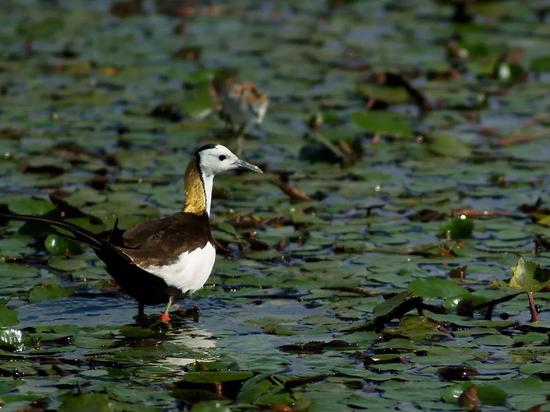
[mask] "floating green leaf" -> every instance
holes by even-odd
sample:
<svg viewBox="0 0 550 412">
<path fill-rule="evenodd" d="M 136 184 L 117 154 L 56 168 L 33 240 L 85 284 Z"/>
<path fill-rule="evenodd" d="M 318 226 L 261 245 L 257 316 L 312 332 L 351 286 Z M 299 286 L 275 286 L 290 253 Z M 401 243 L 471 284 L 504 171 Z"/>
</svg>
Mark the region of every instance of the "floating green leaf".
<svg viewBox="0 0 550 412">
<path fill-rule="evenodd" d="M 59 216 L 98 234 L 110 231 L 117 216 L 120 229 L 181 210 L 184 170 L 195 148 L 207 143 L 222 143 L 275 177 L 230 173 L 215 178 L 211 216 L 219 256 L 206 286 L 180 302 L 169 326 L 157 321 L 163 305 L 145 307 L 147 316 L 136 318 L 137 303 L 123 294 L 89 247 L 78 256 L 63 246 L 49 254 L 42 243 L 52 227 L 0 219 L 0 325 L 22 333 L 23 345 L 7 331 L 0 349 L 0 398 L 4 409 L 114 409 L 119 411 L 226 410 L 328 411 L 417 409 L 460 410 L 456 400 L 444 405 L 441 393 L 457 379 L 471 379 L 481 400 L 481 409 L 520 410 L 547 406 L 549 313 L 542 309 L 538 322 L 527 322 L 526 299 L 508 291 L 505 271 L 521 256 L 548 268 L 550 209 L 544 192 L 548 174 L 548 57 L 543 2 L 453 1 L 406 2 L 342 0 L 286 2 L 275 10 L 276 24 L 266 24 L 272 10 L 259 12 L 253 1 L 205 2 L 122 0 L 23 1 L 1 0 L 0 31 L 3 46 L 0 68 L 0 202 L 18 212 Z M 235 74 L 238 82 L 252 81 L 269 94 L 270 109 L 263 123 L 248 129 L 239 143 L 218 117 L 209 84 L 223 72 Z M 272 186 L 273 177 L 293 183 L 312 198 L 305 204 L 292 203 Z M 466 221 L 440 231 L 450 211 L 467 208 L 475 226 L 473 232 Z M 550 294 L 544 288 L 535 295 L 540 308 L 546 309 Z M 487 383 L 506 393 L 491 400 L 485 399 Z M 229 372 L 235 381 L 200 374 Z M 431 24 L 418 24 L 419 6 Z M 66 288 L 79 292 L 63 298 Z M 188 378 L 213 382 L 184 382 Z"/>
<path fill-rule="evenodd" d="M 356 112 L 351 114 L 351 120 L 357 125 L 371 133 L 383 135 L 402 136 L 412 136 L 413 134 L 411 127 L 411 119 L 407 116 L 396 112 L 386 111 L 369 111 L 367 112 Z"/>
<path fill-rule="evenodd" d="M 11 309 L 4 305 L 5 304 L 0 303 L 0 327 L 10 326 L 14 325 L 18 323 L 18 320 L 17 311 Z"/>
<path fill-rule="evenodd" d="M 471 151 L 469 147 L 465 144 L 458 140 L 452 136 L 448 135 L 439 134 L 429 139 L 427 146 L 429 151 L 437 155 L 455 158 L 467 158 L 471 156 Z"/>
<path fill-rule="evenodd" d="M 182 107 L 185 114 L 194 118 L 201 119 L 212 113 L 214 106 L 211 95 L 210 83 L 207 79 L 206 81 L 201 81 L 193 85 L 184 98 Z"/>
<path fill-rule="evenodd" d="M 408 287 L 409 292 L 416 296 L 420 296 L 426 298 L 439 298 L 443 299 L 446 298 L 463 297 L 469 295 L 468 290 L 449 280 L 432 277 L 433 278 L 417 279 L 410 283 L 409 288 Z"/>
<path fill-rule="evenodd" d="M 367 83 L 359 85 L 358 89 L 360 93 L 369 98 L 385 102 L 389 104 L 399 104 L 408 102 L 411 100 L 408 93 L 404 87 L 399 87 L 383 86 L 371 83 Z"/>
<path fill-rule="evenodd" d="M 550 72 L 550 56 L 543 56 L 536 58 L 531 61 L 531 68 L 536 71 L 543 72 Z"/>
<path fill-rule="evenodd" d="M 84 393 L 79 395 L 66 398 L 61 405 L 59 409 L 60 412 L 71 412 L 75 411 L 90 412 L 107 412 L 116 411 L 115 406 L 106 394 Z"/>
<path fill-rule="evenodd" d="M 205 401 L 196 403 L 191 409 L 191 412 L 230 412 L 231 408 L 227 404 L 226 402 L 220 401 Z"/>
<path fill-rule="evenodd" d="M 264 373 L 249 379 L 244 383 L 237 397 L 237 402 L 249 404 L 268 406 L 275 404 L 291 404 L 294 400 L 290 393 L 286 389 L 280 376 Z"/>
<path fill-rule="evenodd" d="M 48 201 L 43 199 L 28 197 L 30 198 L 17 198 L 8 202 L 8 206 L 11 212 L 19 214 L 39 215 L 43 215 L 55 209 L 54 205 Z"/>
<path fill-rule="evenodd" d="M 28 299 L 30 303 L 35 303 L 47 300 L 56 299 L 70 296 L 75 292 L 70 288 L 65 288 L 61 286 L 56 282 L 52 281 L 48 281 L 32 288 L 29 294 Z"/>
</svg>

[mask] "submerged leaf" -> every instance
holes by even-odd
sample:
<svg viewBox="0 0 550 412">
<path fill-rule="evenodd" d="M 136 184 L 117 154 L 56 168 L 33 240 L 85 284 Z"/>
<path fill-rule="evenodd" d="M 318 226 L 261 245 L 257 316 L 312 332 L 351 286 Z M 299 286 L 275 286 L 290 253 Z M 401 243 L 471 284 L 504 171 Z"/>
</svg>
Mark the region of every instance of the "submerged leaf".
<svg viewBox="0 0 550 412">
<path fill-rule="evenodd" d="M 426 316 L 414 315 L 406 315 L 400 319 L 398 328 L 386 330 L 390 333 L 394 333 L 400 336 L 405 336 L 413 340 L 417 340 L 428 339 L 432 336 L 440 333 L 438 329 L 438 324 Z"/>
</svg>

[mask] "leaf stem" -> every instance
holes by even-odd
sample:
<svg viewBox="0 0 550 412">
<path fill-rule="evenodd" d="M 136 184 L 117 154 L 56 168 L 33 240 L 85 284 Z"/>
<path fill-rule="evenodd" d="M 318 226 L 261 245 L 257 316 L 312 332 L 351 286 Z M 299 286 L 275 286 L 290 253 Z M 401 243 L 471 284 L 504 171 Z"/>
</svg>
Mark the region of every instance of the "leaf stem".
<svg viewBox="0 0 550 412">
<path fill-rule="evenodd" d="M 531 318 L 530 322 L 535 322 L 539 320 L 539 315 L 536 307 L 534 301 L 534 293 L 532 292 L 527 292 L 527 294 L 529 302 L 529 306 L 531 314 Z"/>
</svg>

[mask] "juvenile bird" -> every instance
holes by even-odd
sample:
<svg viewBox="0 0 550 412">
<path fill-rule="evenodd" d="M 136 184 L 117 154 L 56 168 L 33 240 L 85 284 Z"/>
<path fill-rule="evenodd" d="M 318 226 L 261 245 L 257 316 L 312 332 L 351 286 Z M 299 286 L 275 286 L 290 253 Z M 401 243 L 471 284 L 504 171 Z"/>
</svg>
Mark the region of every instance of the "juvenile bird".
<svg viewBox="0 0 550 412">
<path fill-rule="evenodd" d="M 170 322 L 169 310 L 174 301 L 203 287 L 210 275 L 214 264 L 216 254 L 211 233 L 209 220 L 214 176 L 219 173 L 237 169 L 245 169 L 262 174 L 261 168 L 240 159 L 224 146 L 209 144 L 197 149 L 185 172 L 185 200 L 183 210 L 172 215 L 138 224 L 125 231 L 114 228 L 109 234 L 101 236 L 68 222 L 46 217 L 14 214 L 0 211 L 0 217 L 17 220 L 46 223 L 70 233 L 74 239 L 92 247 L 98 257 L 105 263 L 107 272 L 113 277 L 124 292 L 136 299 L 139 305 L 139 315 L 144 315 L 144 305 L 167 303 L 161 321 Z"/>
<path fill-rule="evenodd" d="M 265 116 L 269 103 L 268 95 L 252 82 L 238 83 L 234 75 L 221 80 L 214 81 L 214 89 L 216 93 L 219 108 L 221 116 L 229 125 L 239 138 L 245 131 L 256 125 L 261 124 Z"/>
</svg>

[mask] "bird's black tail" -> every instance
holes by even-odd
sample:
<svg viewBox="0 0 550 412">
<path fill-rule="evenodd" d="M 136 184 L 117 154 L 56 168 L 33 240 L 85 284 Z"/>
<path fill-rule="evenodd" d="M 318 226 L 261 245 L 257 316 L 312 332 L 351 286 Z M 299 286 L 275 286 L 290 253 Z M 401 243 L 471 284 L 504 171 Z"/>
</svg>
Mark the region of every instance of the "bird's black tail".
<svg viewBox="0 0 550 412">
<path fill-rule="evenodd" d="M 68 231 L 73 237 L 73 239 L 88 245 L 95 249 L 103 249 L 105 246 L 105 241 L 95 234 L 74 224 L 61 220 L 40 216 L 17 214 L 6 211 L 3 207 L 0 211 L 0 217 L 9 220 L 17 220 L 29 222 L 35 222 L 44 223 Z"/>
</svg>

